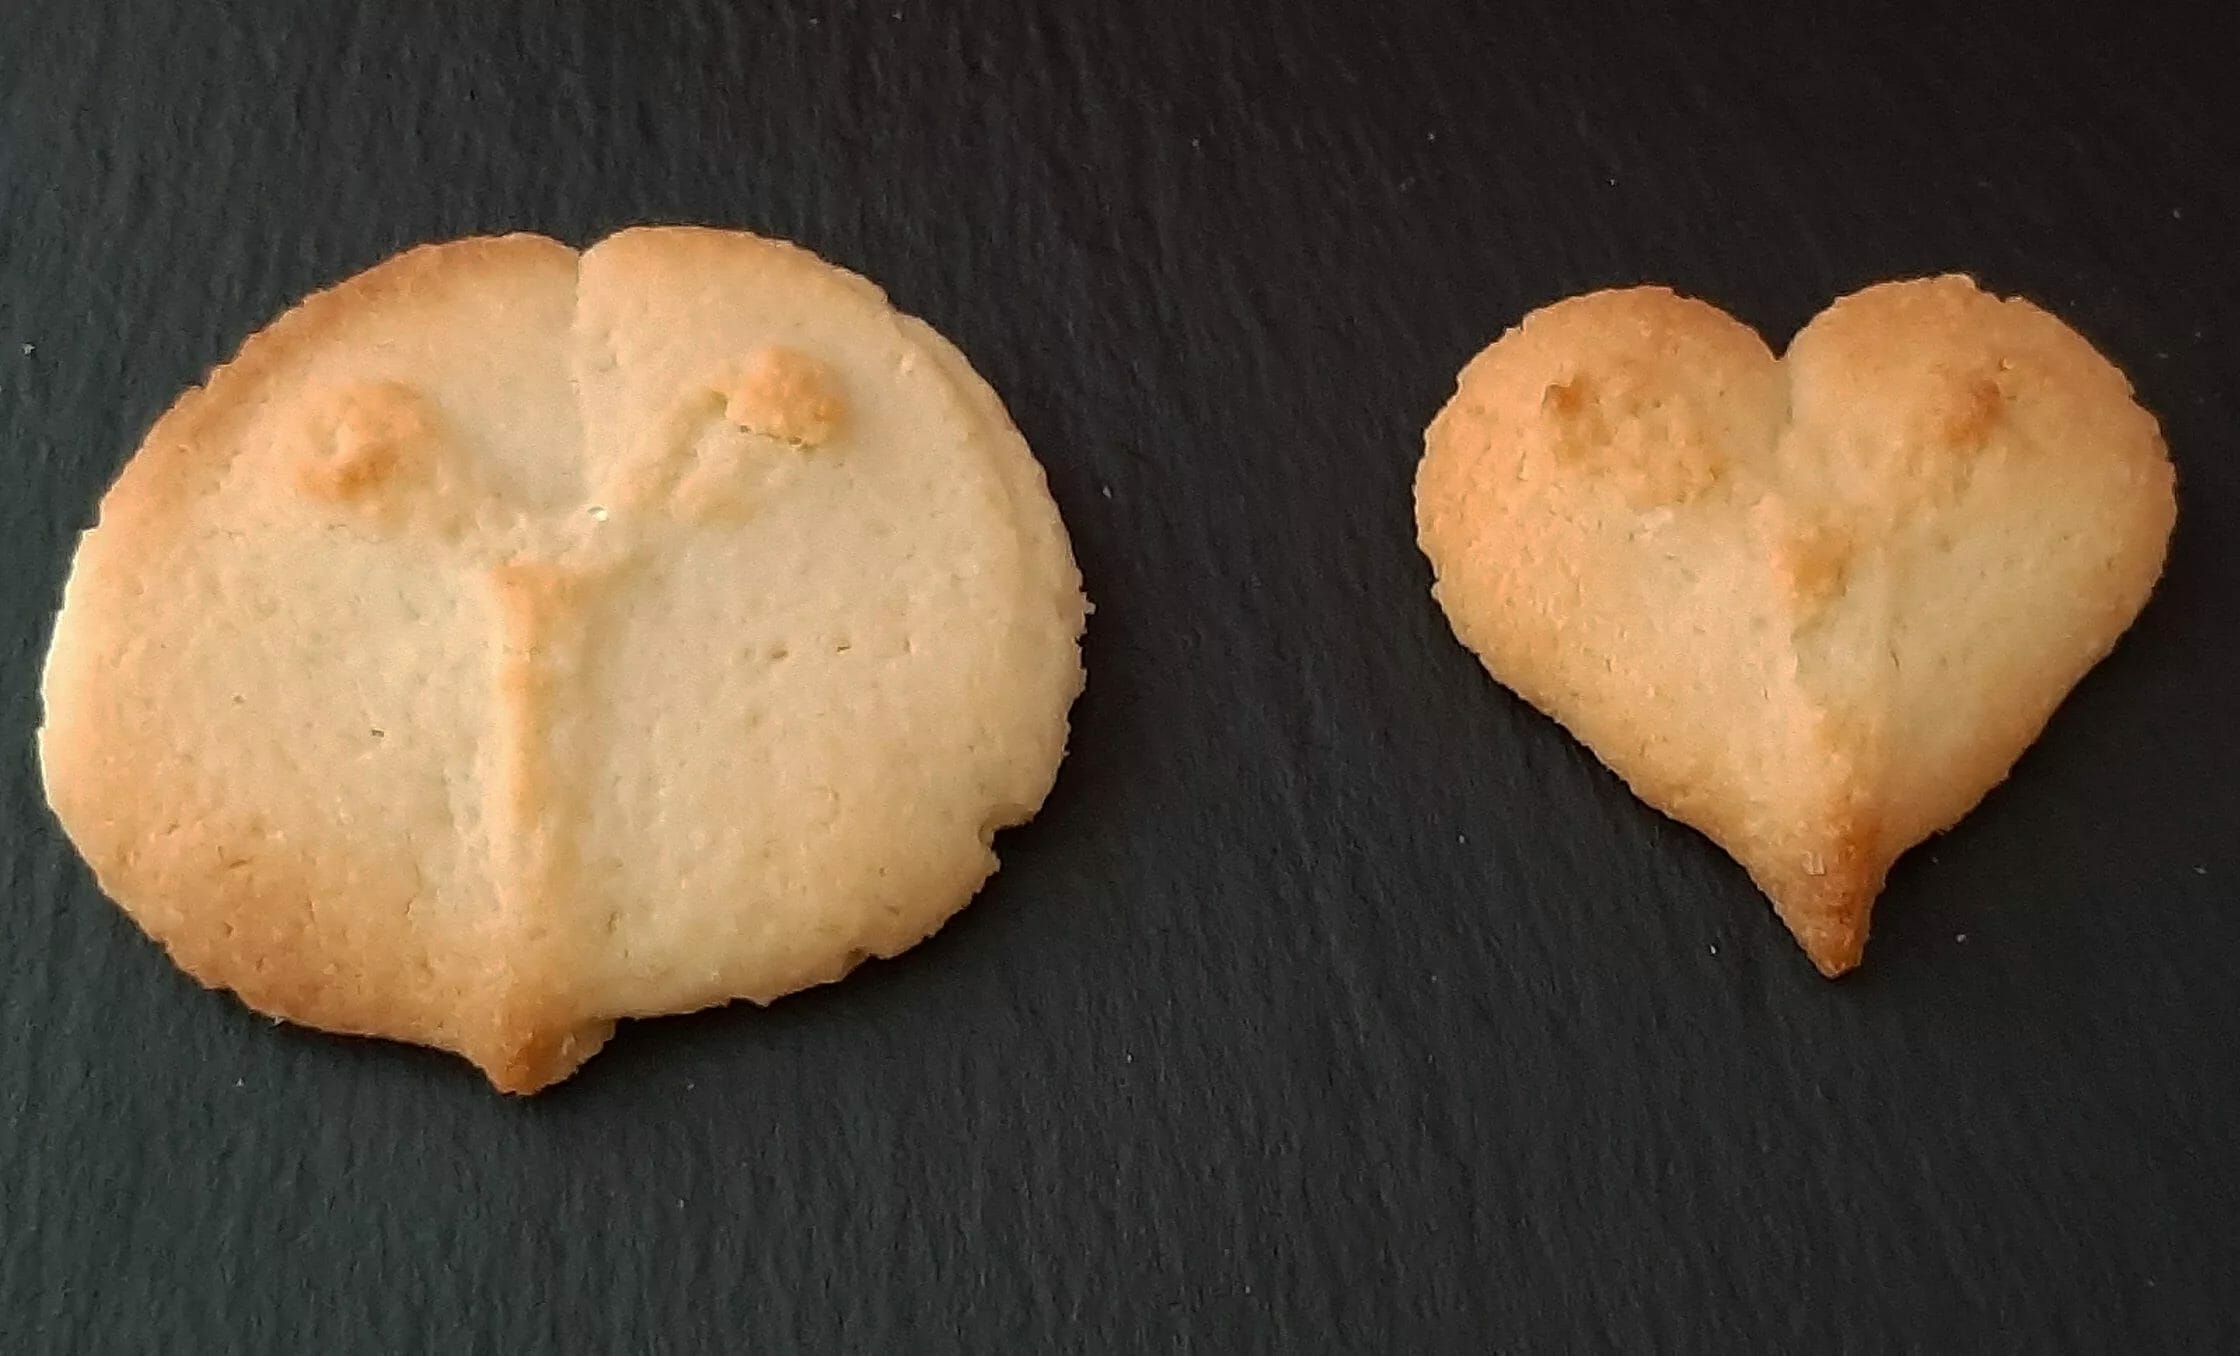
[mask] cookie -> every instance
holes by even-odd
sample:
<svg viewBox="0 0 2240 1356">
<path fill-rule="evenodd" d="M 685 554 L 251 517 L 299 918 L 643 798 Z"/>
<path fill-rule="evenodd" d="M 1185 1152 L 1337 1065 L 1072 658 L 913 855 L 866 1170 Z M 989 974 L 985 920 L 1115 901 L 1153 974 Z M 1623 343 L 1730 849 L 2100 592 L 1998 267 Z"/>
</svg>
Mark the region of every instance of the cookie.
<svg viewBox="0 0 2240 1356">
<path fill-rule="evenodd" d="M 295 307 L 166 413 L 119 476 L 78 547 L 47 661 L 39 752 L 49 802 L 105 888 L 194 977 L 275 1018 L 457 1051 L 506 1092 L 530 1092 L 570 1075 L 622 1019 L 774 999 L 911 947 L 963 906 L 996 867 L 991 835 L 1036 813 L 1063 757 L 1087 602 L 1042 472 L 995 395 L 948 343 L 865 281 L 789 245 L 729 231 L 628 230 L 581 252 L 537 236 L 472 239 L 411 250 Z"/>
<path fill-rule="evenodd" d="M 1887 869 L 1905 850 L 1957 822 L 2007 773 L 2068 692 L 2129 627 L 2159 576 L 2174 518 L 2173 473 L 2157 426 L 2118 371 L 2072 330 L 2029 302 L 1991 297 L 1960 276 L 1870 286 L 1829 306 L 1776 359 L 1756 334 L 1714 307 L 1653 287 L 1593 293 L 1539 309 L 1473 359 L 1427 432 L 1415 489 L 1418 535 L 1452 628 L 1498 680 L 1567 727 L 1650 804 L 1709 835 L 1748 870 L 1815 965 L 1831 977 L 1857 965 Z"/>
</svg>

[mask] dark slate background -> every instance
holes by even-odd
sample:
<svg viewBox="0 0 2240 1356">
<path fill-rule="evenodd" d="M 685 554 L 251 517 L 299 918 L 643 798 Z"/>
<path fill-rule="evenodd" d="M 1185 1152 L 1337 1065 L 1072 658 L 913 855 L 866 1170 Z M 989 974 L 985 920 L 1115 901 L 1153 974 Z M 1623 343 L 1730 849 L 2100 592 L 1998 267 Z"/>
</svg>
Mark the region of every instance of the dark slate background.
<svg viewBox="0 0 2240 1356">
<path fill-rule="evenodd" d="M 2240 1350 L 2240 735 L 2240 130 L 2232 39 L 2132 4 L 2095 18 L 1929 12 L 1860 21 L 1699 1 L 1623 18 L 1585 5 L 1005 6 L 893 0 L 867 7 L 2 2 L 0 43 L 0 1352 L 1964 1350 Z M 792 237 L 880 281 L 974 358 L 1043 457 L 1097 604 L 1074 751 L 1043 817 L 1002 840 L 1003 874 L 949 930 L 910 956 L 781 1005 L 631 1026 L 572 1083 L 529 1103 L 502 1101 L 446 1056 L 277 1028 L 184 981 L 97 891 L 42 805 L 31 752 L 37 669 L 74 534 L 152 417 L 289 301 L 419 240 L 522 227 L 583 241 L 645 219 L 724 223 Z M 2042 300 L 2105 348 L 2163 418 L 2180 472 L 2181 518 L 2167 580 L 2136 628 L 1979 814 L 1896 870 L 1862 974 L 1817 980 L 1735 866 L 1639 804 L 1557 729 L 1485 679 L 1429 603 L 1407 504 L 1420 430 L 1469 354 L 1533 305 L 1593 286 L 1657 279 L 1719 301 L 1779 340 L 1842 290 L 1941 268 Z"/>
</svg>

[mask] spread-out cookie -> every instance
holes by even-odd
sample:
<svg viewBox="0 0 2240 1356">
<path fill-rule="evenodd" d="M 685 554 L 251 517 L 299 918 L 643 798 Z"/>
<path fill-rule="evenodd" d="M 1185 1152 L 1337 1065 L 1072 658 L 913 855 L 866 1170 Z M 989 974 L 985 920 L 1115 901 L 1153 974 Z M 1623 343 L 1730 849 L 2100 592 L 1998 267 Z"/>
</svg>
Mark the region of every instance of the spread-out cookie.
<svg viewBox="0 0 2240 1356">
<path fill-rule="evenodd" d="M 1654 287 L 1591 293 L 1540 309 L 1475 357 L 1428 431 L 1416 485 L 1417 530 L 1450 623 L 1496 678 L 1566 726 L 1649 803 L 1710 835 L 1747 868 L 1817 967 L 1833 977 L 1859 962 L 1872 903 L 1898 855 L 1964 816 L 2010 769 L 2072 687 L 2129 626 L 2158 578 L 2174 519 L 2173 474 L 2155 420 L 2135 402 L 2125 377 L 2067 326 L 2026 301 L 1994 298 L 1961 276 L 1871 286 L 1828 307 L 1776 359 L 1757 335 L 1714 307 Z"/>
<path fill-rule="evenodd" d="M 467 240 L 411 250 L 297 306 L 171 408 L 125 467 L 79 545 L 47 662 L 40 753 L 49 801 L 105 888 L 192 975 L 277 1018 L 456 1050 L 510 1092 L 563 1079 L 607 1039 L 615 1020 L 781 996 L 915 944 L 965 904 L 996 866 L 990 836 L 1039 809 L 1064 752 L 1086 605 L 1067 539 L 1037 464 L 994 394 L 950 345 L 863 280 L 792 246 L 733 231 L 648 227 L 578 251 L 536 235 Z"/>
</svg>

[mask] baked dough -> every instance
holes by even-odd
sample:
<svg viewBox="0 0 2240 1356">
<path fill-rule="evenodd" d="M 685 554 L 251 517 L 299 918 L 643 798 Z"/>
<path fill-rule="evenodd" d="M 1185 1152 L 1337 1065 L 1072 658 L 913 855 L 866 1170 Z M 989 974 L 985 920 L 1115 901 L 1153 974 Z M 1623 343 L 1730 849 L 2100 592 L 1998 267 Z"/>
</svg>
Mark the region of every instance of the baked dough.
<svg viewBox="0 0 2240 1356">
<path fill-rule="evenodd" d="M 912 946 L 963 906 L 996 867 L 990 836 L 1038 810 L 1063 755 L 1087 603 L 1043 474 L 995 396 L 950 345 L 863 280 L 788 245 L 726 230 L 627 230 L 582 253 L 536 235 L 473 239 L 415 249 L 301 303 L 167 412 L 120 475 L 78 548 L 45 672 L 41 760 L 49 801 L 107 890 L 192 975 L 277 1018 L 456 1050 L 511 1093 L 563 1079 L 607 1039 L 616 1019 L 775 998 Z"/>
<path fill-rule="evenodd" d="M 2070 689 L 2131 624 L 2159 575 L 2174 518 L 2173 473 L 2154 419 L 2135 402 L 2125 378 L 2070 328 L 2025 300 L 2001 300 L 1951 276 L 1873 286 L 1835 303 L 1802 330 L 1779 361 L 1753 332 L 1714 307 L 1653 287 L 1597 292 L 1542 308 L 1478 355 L 1429 429 L 1415 490 L 1419 541 L 1436 574 L 1435 594 L 1460 638 L 1499 680 L 1566 726 L 1650 804 L 1708 834 L 1746 867 L 1816 966 L 1831 977 L 1859 963 L 1872 904 L 1897 856 L 1963 817 L 2008 771 Z"/>
</svg>

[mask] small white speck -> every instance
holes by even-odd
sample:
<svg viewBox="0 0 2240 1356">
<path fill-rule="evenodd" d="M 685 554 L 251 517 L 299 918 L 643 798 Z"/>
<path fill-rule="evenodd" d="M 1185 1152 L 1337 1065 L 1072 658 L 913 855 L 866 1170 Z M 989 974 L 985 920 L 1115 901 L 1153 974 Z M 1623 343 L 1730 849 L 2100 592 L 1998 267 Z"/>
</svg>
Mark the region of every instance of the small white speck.
<svg viewBox="0 0 2240 1356">
<path fill-rule="evenodd" d="M 1467 844 L 1467 835 L 1462 833 L 1458 833 L 1457 838 L 1458 844 Z"/>
<path fill-rule="evenodd" d="M 1201 147 L 1201 138 L 1197 136 L 1193 136 L 1189 138 L 1189 144 L 1194 148 Z"/>
<path fill-rule="evenodd" d="M 1966 943 L 1968 940 L 1968 933 L 1957 933 L 1954 940 L 1959 943 Z"/>
<path fill-rule="evenodd" d="M 2193 869 L 2196 875 L 2207 875 L 2207 869 L 2205 865 L 2196 865 Z"/>
<path fill-rule="evenodd" d="M 1112 498 L 1112 489 L 1108 486 L 1100 486 L 1100 492 L 1101 496 L 1108 500 Z"/>
<path fill-rule="evenodd" d="M 237 1078 L 235 1084 L 236 1089 L 243 1088 L 245 1085 L 245 1080 Z"/>
<path fill-rule="evenodd" d="M 1710 944 L 1709 948 L 1709 952 L 1712 956 L 1716 956 L 1718 953 L 1718 947 L 1714 944 Z"/>
<path fill-rule="evenodd" d="M 23 342 L 20 346 L 20 350 L 22 355 L 27 357 L 32 355 L 35 351 L 35 344 L 31 342 Z"/>
<path fill-rule="evenodd" d="M 1427 133 L 1425 139 L 1427 143 L 1431 143 L 1436 142 L 1438 135 L 1435 130 Z"/>
<path fill-rule="evenodd" d="M 603 522 L 608 521 L 609 511 L 602 505 L 592 505 L 588 510 L 589 515 L 596 521 Z"/>
<path fill-rule="evenodd" d="M 2170 213 L 2173 219 L 2182 219 L 2182 209 L 2177 206 L 2172 206 Z"/>
<path fill-rule="evenodd" d="M 1123 1059 L 1124 1063 L 1133 1064 L 1133 1057 L 1132 1052 L 1123 1051 Z"/>
</svg>

